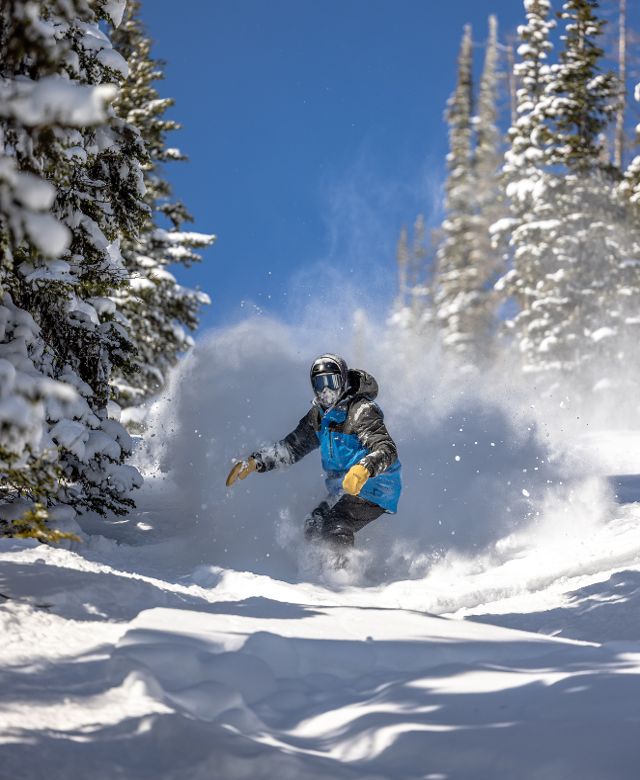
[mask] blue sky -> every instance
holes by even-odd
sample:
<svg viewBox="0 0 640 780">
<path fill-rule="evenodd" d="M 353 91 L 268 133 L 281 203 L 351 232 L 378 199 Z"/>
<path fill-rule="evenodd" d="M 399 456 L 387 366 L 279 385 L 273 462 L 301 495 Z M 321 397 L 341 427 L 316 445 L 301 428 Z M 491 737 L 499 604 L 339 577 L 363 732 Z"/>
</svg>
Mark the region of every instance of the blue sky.
<svg viewBox="0 0 640 780">
<path fill-rule="evenodd" d="M 202 328 L 232 323 L 252 312 L 264 311 L 292 321 L 304 315 L 309 302 L 320 303 L 330 317 L 336 307 L 349 307 L 361 292 L 374 307 L 388 306 L 395 293 L 395 246 L 400 228 L 422 212 L 434 226 L 438 221 L 447 141 L 443 110 L 455 83 L 456 56 L 464 23 L 472 23 L 479 77 L 489 13 L 498 15 L 501 36 L 512 34 L 524 18 L 521 0 L 200 0 L 183 0 L 177 12 L 175 0 L 146 0 L 142 17 L 155 44 L 153 55 L 166 61 L 166 80 L 158 86 L 161 94 L 177 100 L 171 115 L 184 125 L 170 140 L 187 154 L 191 162 L 171 164 L 166 170 L 176 192 L 196 218 L 192 229 L 217 233 L 218 240 L 201 265 L 176 273 L 182 283 L 203 288 L 212 298 L 212 305 L 203 311 Z"/>
</svg>

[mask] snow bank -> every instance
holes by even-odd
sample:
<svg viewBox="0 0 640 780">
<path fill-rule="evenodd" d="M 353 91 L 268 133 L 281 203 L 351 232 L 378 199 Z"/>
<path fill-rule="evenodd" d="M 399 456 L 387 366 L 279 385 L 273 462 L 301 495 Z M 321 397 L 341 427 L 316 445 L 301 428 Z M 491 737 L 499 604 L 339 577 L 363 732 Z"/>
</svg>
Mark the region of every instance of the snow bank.
<svg viewBox="0 0 640 780">
<path fill-rule="evenodd" d="M 112 663 L 119 679 L 144 679 L 160 705 L 212 728 L 209 753 L 189 776 L 251 777 L 386 778 L 479 778 L 574 778 L 634 778 L 633 698 L 640 690 L 636 673 L 638 655 L 466 622 L 445 620 L 400 610 L 289 606 L 278 614 L 271 614 L 268 600 L 249 614 L 236 604 L 224 616 L 160 609 L 140 613 L 118 644 Z M 224 731 L 243 735 L 235 744 L 224 738 Z M 256 756 L 249 769 L 248 755 Z"/>
</svg>

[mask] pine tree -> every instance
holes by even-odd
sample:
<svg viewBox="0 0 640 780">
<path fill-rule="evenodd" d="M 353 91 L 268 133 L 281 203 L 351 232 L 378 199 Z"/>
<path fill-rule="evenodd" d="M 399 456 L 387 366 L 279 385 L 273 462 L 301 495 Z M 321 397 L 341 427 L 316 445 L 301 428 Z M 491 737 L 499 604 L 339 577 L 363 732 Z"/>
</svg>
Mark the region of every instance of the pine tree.
<svg viewBox="0 0 640 780">
<path fill-rule="evenodd" d="M 519 26 L 518 62 L 514 66 L 514 73 L 518 86 L 516 94 L 516 121 L 508 132 L 509 144 L 504 157 L 502 181 L 509 208 L 509 216 L 501 219 L 491 229 L 497 246 L 505 248 L 509 269 L 496 286 L 504 301 L 515 300 L 517 314 L 505 322 L 506 329 L 511 332 L 514 346 L 520 354 L 525 372 L 540 370 L 544 363 L 539 344 L 547 332 L 547 322 L 539 311 L 538 302 L 546 297 L 545 272 L 554 272 L 553 261 L 549 259 L 550 249 L 549 231 L 562 229 L 553 211 L 540 195 L 544 192 L 548 165 L 547 145 L 549 141 L 545 104 L 550 75 L 549 55 L 552 49 L 550 34 L 556 22 L 550 18 L 550 0 L 524 0 L 526 24 Z"/>
<path fill-rule="evenodd" d="M 48 0 L 39 4 L 15 0 L 0 8 L 0 228 L 1 266 L 0 351 L 15 382 L 3 400 L 14 409 L 22 400 L 30 407 L 30 452 L 12 463 L 4 454 L 14 440 L 11 430 L 1 430 L 3 490 L 0 500 L 4 505 L 27 500 L 64 505 L 80 511 L 123 512 L 133 504 L 128 492 L 141 482 L 137 471 L 123 463 L 131 442 L 123 428 L 106 414 L 112 368 L 125 360 L 132 346 L 109 298 L 126 277 L 118 244 L 123 237 L 134 237 L 146 213 L 140 164 L 145 157 L 144 145 L 134 127 L 115 117 L 110 106 L 127 65 L 112 48 L 105 29 L 120 17 L 124 4 L 107 0 Z M 34 529 L 41 521 L 41 513 L 33 512 Z M 36 461 L 46 463 L 45 471 L 32 468 Z"/>
<path fill-rule="evenodd" d="M 598 380 L 593 373 L 607 352 L 613 352 L 613 339 L 619 334 L 620 314 L 618 295 L 620 270 L 626 251 L 623 228 L 626 213 L 615 197 L 614 178 L 618 173 L 607 158 L 602 139 L 615 113 L 619 87 L 614 73 L 601 70 L 603 51 L 600 44 L 605 22 L 596 16 L 597 0 L 567 0 L 559 14 L 565 25 L 564 46 L 558 66 L 554 66 L 548 87 L 546 111 L 550 118 L 549 163 L 562 169 L 550 179 L 545 198 L 551 209 L 560 217 L 563 229 L 553 244 L 556 274 L 551 297 L 541 306 L 548 311 L 554 332 L 555 351 L 565 374 L 580 374 L 588 384 Z"/>
<path fill-rule="evenodd" d="M 447 156 L 448 178 L 446 183 L 445 218 L 441 228 L 443 237 L 437 253 L 435 288 L 435 311 L 443 345 L 458 356 L 464 362 L 475 363 L 477 346 L 473 329 L 473 309 L 478 303 L 479 296 L 477 291 L 475 270 L 471 263 L 475 230 L 475 184 L 473 152 L 473 126 L 472 33 L 469 24 L 464 30 L 458 61 L 457 86 L 448 102 L 446 116 L 449 126 L 449 152 Z"/>
<path fill-rule="evenodd" d="M 564 47 L 557 65 L 537 71 L 545 80 L 543 95 L 537 94 L 533 111 L 528 112 L 526 139 L 520 138 L 524 159 L 534 163 L 528 182 L 511 186 L 518 189 L 520 223 L 513 229 L 515 279 L 510 279 L 519 294 L 521 312 L 516 319 L 526 368 L 572 377 L 574 385 L 594 382 L 597 363 L 607 350 L 607 343 L 615 335 L 620 312 L 615 304 L 618 274 L 624 249 L 618 235 L 625 215 L 614 197 L 613 168 L 603 154 L 602 138 L 615 109 L 616 85 L 614 75 L 600 70 L 602 51 L 598 43 L 604 23 L 595 16 L 595 0 L 567 0 L 558 16 L 565 22 Z M 530 211 L 526 216 L 522 211 L 523 205 Z M 519 161 L 516 153 L 510 162 Z"/>
<path fill-rule="evenodd" d="M 491 228 L 504 214 L 506 208 L 499 175 L 502 158 L 502 136 L 498 126 L 498 92 L 499 72 L 498 29 L 496 16 L 489 16 L 489 36 L 486 47 L 485 58 L 478 96 L 478 112 L 475 120 L 476 136 L 474 171 L 476 182 L 477 219 L 475 225 L 475 237 L 471 254 L 471 263 L 476 275 L 475 280 L 478 297 L 474 319 L 474 328 L 482 358 L 487 359 L 493 355 L 497 318 L 496 314 L 497 298 L 493 289 L 502 269 L 501 255 L 492 244 Z"/>
<path fill-rule="evenodd" d="M 615 114 L 619 94 L 617 80 L 613 72 L 603 72 L 600 65 L 604 54 L 600 41 L 606 22 L 597 17 L 598 0 L 566 0 L 558 16 L 564 23 L 564 47 L 559 56 L 560 63 L 553 66 L 547 90 L 546 112 L 550 120 L 553 142 L 550 146 L 550 163 L 564 166 L 569 172 L 581 174 L 604 171 L 612 174 L 612 167 L 606 159 L 603 147 L 603 135 Z"/>
<path fill-rule="evenodd" d="M 481 82 L 477 117 L 473 116 L 472 53 L 471 28 L 465 28 L 459 59 L 457 87 L 448 104 L 447 119 L 449 123 L 450 152 L 447 159 L 449 174 L 446 186 L 446 216 L 442 226 L 443 239 L 438 251 L 435 284 L 435 304 L 443 345 L 465 365 L 471 367 L 482 365 L 491 355 L 496 326 L 496 297 L 493 291 L 499 268 L 499 257 L 491 245 L 489 229 L 502 209 L 499 193 L 500 134 L 497 125 L 498 47 L 496 18 L 490 17 L 490 32 Z M 477 144 L 474 149 L 474 126 L 476 131 Z"/>
<path fill-rule="evenodd" d="M 516 94 L 516 121 L 508 131 L 509 145 L 504 155 L 503 182 L 508 197 L 516 209 L 516 214 L 521 217 L 527 214 L 533 204 L 533 191 L 547 164 L 546 149 L 548 138 L 544 100 L 550 78 L 550 69 L 548 57 L 553 47 L 550 38 L 551 31 L 555 26 L 555 21 L 550 18 L 550 0 L 524 0 L 527 22 L 518 28 L 520 43 L 518 50 L 519 60 L 513 68 L 518 86 Z"/>
<path fill-rule="evenodd" d="M 163 78 L 162 64 L 151 58 L 151 42 L 145 34 L 140 18 L 140 2 L 129 2 L 124 20 L 113 36 L 114 45 L 128 62 L 129 73 L 114 104 L 118 115 L 138 129 L 146 146 L 148 158 L 144 165 L 145 201 L 149 211 L 142 228 L 135 239 L 126 241 L 121 245 L 128 280 L 115 297 L 118 313 L 128 322 L 128 329 L 136 348 L 135 356 L 116 371 L 113 380 L 115 400 L 126 405 L 140 403 L 163 386 L 168 369 L 177 363 L 179 355 L 193 344 L 185 329 L 193 331 L 197 327 L 199 308 L 210 301 L 206 294 L 180 286 L 166 267 L 171 264 L 189 265 L 201 259 L 195 249 L 211 245 L 215 236 L 181 231 L 182 224 L 192 219 L 183 205 L 171 199 L 171 188 L 161 169 L 165 162 L 186 159 L 177 149 L 167 146 L 166 135 L 181 126 L 164 115 L 173 104 L 173 99 L 159 97 L 155 83 Z"/>
</svg>

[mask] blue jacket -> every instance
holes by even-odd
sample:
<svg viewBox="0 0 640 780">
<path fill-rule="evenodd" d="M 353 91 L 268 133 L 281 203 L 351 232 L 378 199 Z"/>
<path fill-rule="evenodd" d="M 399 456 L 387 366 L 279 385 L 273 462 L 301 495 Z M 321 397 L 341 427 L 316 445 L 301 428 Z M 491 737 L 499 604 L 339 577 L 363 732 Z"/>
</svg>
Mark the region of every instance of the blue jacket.
<svg viewBox="0 0 640 780">
<path fill-rule="evenodd" d="M 358 496 L 378 505 L 389 512 L 396 512 L 401 490 L 401 465 L 398 459 L 396 445 L 386 429 L 382 412 L 374 400 L 379 390 L 375 378 L 363 371 L 350 369 L 348 388 L 343 398 L 333 407 L 325 411 L 315 402 L 293 431 L 281 441 L 271 447 L 267 447 L 253 454 L 258 471 L 267 471 L 285 464 L 295 463 L 310 452 L 319 447 L 329 495 L 338 496 L 342 494 L 342 480 L 349 469 L 359 463 L 369 470 L 370 477 Z"/>
</svg>

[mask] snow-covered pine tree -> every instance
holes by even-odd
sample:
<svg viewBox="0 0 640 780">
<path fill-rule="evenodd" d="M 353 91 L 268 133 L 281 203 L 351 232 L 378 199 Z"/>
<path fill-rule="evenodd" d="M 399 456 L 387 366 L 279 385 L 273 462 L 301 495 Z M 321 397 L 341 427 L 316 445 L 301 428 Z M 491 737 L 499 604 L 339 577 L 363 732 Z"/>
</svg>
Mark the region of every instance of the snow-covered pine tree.
<svg viewBox="0 0 640 780">
<path fill-rule="evenodd" d="M 196 249 L 208 246 L 215 240 L 215 236 L 182 231 L 180 226 L 191 218 L 182 204 L 171 199 L 171 188 L 161 169 L 165 162 L 186 159 L 178 150 L 167 145 L 167 134 L 181 126 L 164 114 L 175 103 L 171 98 L 159 98 L 155 83 L 163 78 L 162 63 L 151 58 L 151 42 L 145 33 L 140 17 L 140 3 L 135 0 L 129 2 L 123 21 L 113 35 L 113 44 L 129 64 L 129 75 L 122 84 L 115 106 L 118 115 L 139 130 L 150 156 L 144 165 L 145 199 L 149 212 L 137 237 L 124 240 L 121 247 L 127 274 L 127 281 L 114 298 L 118 312 L 127 320 L 129 333 L 137 349 L 132 359 L 116 369 L 112 378 L 115 400 L 122 405 L 139 404 L 164 385 L 167 372 L 177 362 L 179 355 L 192 345 L 192 341 L 185 328 L 192 331 L 197 327 L 200 307 L 209 302 L 207 294 L 181 286 L 167 268 L 171 264 L 189 265 L 201 259 Z"/>
<path fill-rule="evenodd" d="M 475 365 L 482 345 L 477 343 L 474 327 L 474 314 L 480 298 L 477 287 L 476 273 L 471 260 L 475 236 L 476 212 L 472 119 L 473 115 L 472 34 L 471 26 L 467 25 L 464 30 L 458 60 L 457 85 L 447 104 L 446 118 L 449 126 L 449 152 L 447 156 L 448 177 L 446 182 L 445 217 L 441 227 L 442 239 L 436 255 L 436 271 L 434 287 L 434 299 L 436 318 L 443 346 L 458 357 L 463 364 Z"/>
<path fill-rule="evenodd" d="M 443 238 L 438 251 L 434 288 L 436 314 L 444 347 L 468 368 L 480 366 L 492 356 L 496 327 L 496 296 L 493 289 L 500 267 L 500 256 L 491 245 L 489 229 L 502 211 L 499 181 L 500 135 L 497 124 L 498 58 L 497 20 L 492 16 L 489 21 L 489 34 L 479 96 L 478 115 L 473 117 L 472 51 L 471 28 L 465 27 L 458 63 L 457 87 L 448 103 L 447 118 L 449 125 L 450 152 L 447 158 L 449 175 L 446 186 L 445 219 L 441 228 Z M 474 127 L 478 144 L 474 150 Z"/>
<path fill-rule="evenodd" d="M 551 76 L 547 89 L 548 100 L 546 110 L 551 122 L 552 142 L 549 148 L 551 164 L 563 166 L 568 171 L 579 174 L 606 171 L 612 174 L 612 168 L 603 152 L 603 135 L 615 114 L 619 92 L 616 76 L 612 71 L 603 71 L 601 65 L 604 52 L 599 44 L 606 22 L 597 16 L 598 0 L 566 0 L 557 16 L 564 22 L 563 49 L 559 54 L 559 63 L 551 67 Z"/>
<path fill-rule="evenodd" d="M 130 448 L 130 439 L 117 421 L 107 417 L 109 381 L 113 366 L 123 361 L 131 346 L 109 298 L 125 276 L 118 243 L 123 236 L 134 236 L 146 212 L 140 163 L 146 154 L 137 130 L 116 117 L 110 107 L 127 64 L 112 48 L 105 27 L 118 21 L 124 8 L 124 0 L 48 0 L 39 4 L 16 0 L 0 8 L 0 244 L 2 251 L 3 330 L 0 334 L 2 354 L 15 373 L 14 385 L 3 399 L 16 409 L 21 399 L 30 405 L 33 457 L 43 456 L 49 464 L 46 486 L 26 464 L 23 474 L 30 472 L 35 478 L 24 486 L 15 478 L 0 498 L 5 505 L 46 498 L 46 502 L 83 510 L 124 512 L 132 503 L 129 491 L 141 481 L 137 471 L 123 462 Z M 3 447 L 11 442 L 10 431 L 2 430 Z M 42 513 L 35 513 L 34 524 L 41 526 Z"/>
<path fill-rule="evenodd" d="M 548 133 L 545 109 L 546 92 L 550 77 L 549 55 L 552 49 L 550 34 L 556 23 L 550 16 L 551 9 L 550 0 L 524 0 L 526 23 L 518 27 L 518 60 L 514 66 L 514 75 L 518 86 L 516 94 L 516 121 L 509 130 L 502 172 L 502 181 L 509 209 L 509 216 L 501 218 L 491 228 L 495 246 L 505 250 L 509 269 L 495 286 L 505 302 L 514 301 L 517 313 L 504 323 L 512 338 L 511 342 L 519 352 L 524 372 L 536 372 L 545 366 L 540 350 L 540 342 L 547 332 L 549 323 L 538 309 L 538 301 L 545 297 L 545 273 L 555 271 L 550 254 L 550 231 L 562 229 L 549 203 L 540 197 L 546 182 Z"/>
<path fill-rule="evenodd" d="M 566 0 L 558 16 L 564 23 L 563 47 L 557 64 L 552 66 L 542 102 L 542 111 L 547 118 L 546 159 L 549 168 L 536 197 L 535 207 L 539 219 L 543 219 L 545 263 L 537 284 L 535 310 L 538 327 L 529 329 L 541 365 L 554 367 L 575 380 L 583 379 L 586 386 L 597 381 L 596 367 L 610 350 L 609 341 L 616 334 L 620 316 L 617 303 L 619 270 L 626 251 L 620 238 L 626 215 L 615 198 L 614 183 L 615 170 L 605 155 L 602 140 L 615 111 L 618 89 L 615 74 L 601 70 L 603 51 L 599 44 L 605 22 L 596 16 L 597 0 Z"/>
<path fill-rule="evenodd" d="M 475 286 L 477 293 L 477 301 L 474 310 L 474 329 L 482 350 L 481 357 L 487 359 L 494 354 L 497 319 L 496 313 L 498 298 L 494 290 L 494 285 L 500 275 L 504 271 L 501 254 L 492 246 L 491 228 L 494 223 L 504 216 L 506 208 L 500 178 L 500 168 L 502 160 L 502 135 L 498 126 L 499 58 L 498 25 L 496 16 L 491 15 L 489 19 L 489 34 L 486 46 L 484 65 L 478 95 L 478 110 L 474 121 L 476 134 L 474 169 L 476 185 L 476 198 L 477 218 L 475 224 L 475 236 L 470 256 L 472 268 L 475 273 Z"/>
<path fill-rule="evenodd" d="M 524 0 L 527 23 L 518 27 L 519 44 L 517 49 L 518 59 L 514 66 L 515 79 L 518 86 L 516 93 L 516 121 L 508 131 L 509 144 L 505 153 L 502 177 L 506 192 L 516 216 L 523 217 L 533 205 L 532 197 L 535 185 L 544 170 L 546 161 L 545 152 L 548 135 L 543 101 L 550 78 L 549 54 L 553 48 L 550 39 L 550 34 L 556 23 L 550 16 L 551 7 L 550 0 Z"/>
</svg>

